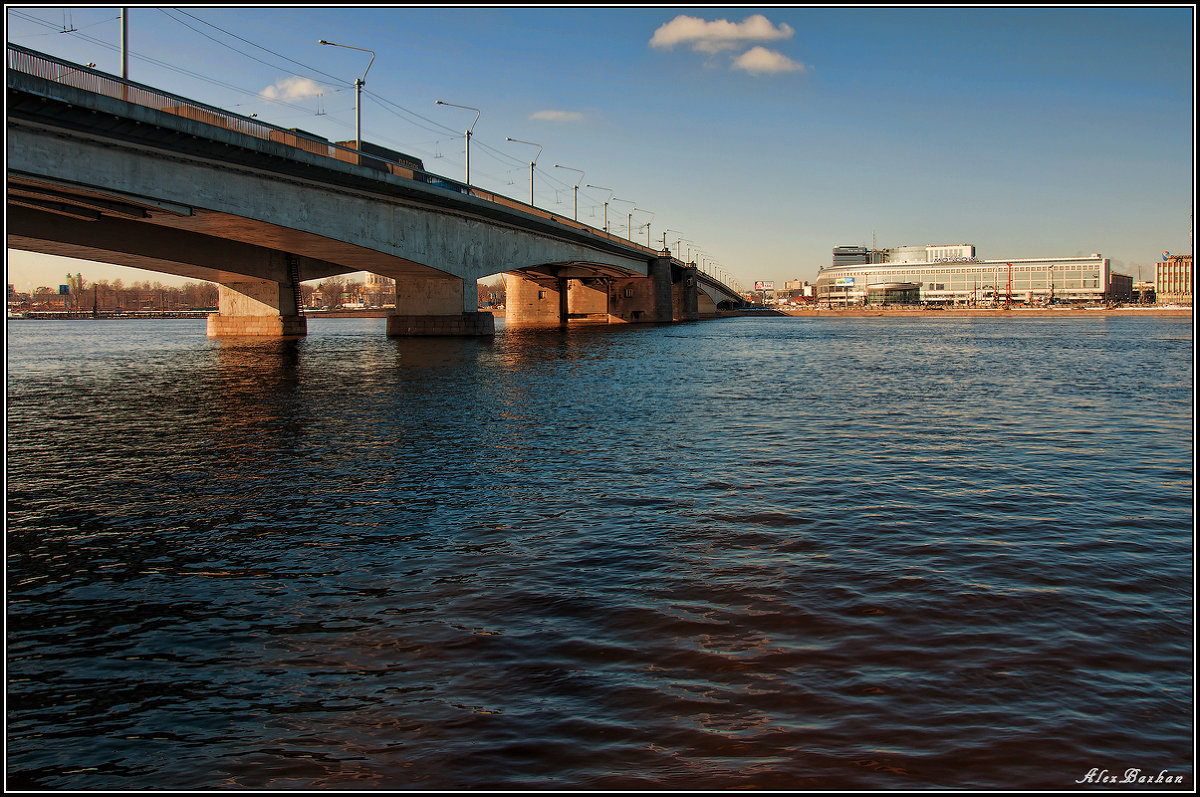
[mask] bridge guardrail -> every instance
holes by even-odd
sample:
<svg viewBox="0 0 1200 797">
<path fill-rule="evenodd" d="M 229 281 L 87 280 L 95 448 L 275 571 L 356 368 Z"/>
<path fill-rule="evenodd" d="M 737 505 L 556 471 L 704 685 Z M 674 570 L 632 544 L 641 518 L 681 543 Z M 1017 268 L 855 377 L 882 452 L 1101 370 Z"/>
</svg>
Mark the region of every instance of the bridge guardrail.
<svg viewBox="0 0 1200 797">
<path fill-rule="evenodd" d="M 399 162 L 357 150 L 299 130 L 284 128 L 166 92 L 20 46 L 7 43 L 7 68 L 100 95 L 110 97 L 271 142 L 280 143 L 306 152 L 372 168 L 400 177 L 457 191 L 489 202 L 543 218 L 569 228 L 657 256 L 659 251 L 586 224 L 484 189 L 467 185 Z M 701 270 L 700 272 L 716 282 L 721 281 Z"/>
</svg>

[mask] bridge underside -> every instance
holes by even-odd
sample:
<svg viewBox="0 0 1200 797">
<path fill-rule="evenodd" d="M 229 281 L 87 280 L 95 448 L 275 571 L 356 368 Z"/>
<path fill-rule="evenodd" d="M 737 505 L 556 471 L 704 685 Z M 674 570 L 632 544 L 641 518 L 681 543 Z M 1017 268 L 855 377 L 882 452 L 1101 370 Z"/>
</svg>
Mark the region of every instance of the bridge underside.
<svg viewBox="0 0 1200 797">
<path fill-rule="evenodd" d="M 396 310 L 387 327 L 391 335 L 452 334 L 492 334 L 492 315 L 476 311 L 476 284 L 414 261 L 319 235 L 202 208 L 10 174 L 8 205 L 8 243 L 9 248 L 110 263 L 219 284 L 221 311 L 209 319 L 211 335 L 304 335 L 307 329 L 298 298 L 298 283 L 364 270 L 396 280 Z M 645 275 L 619 265 L 591 262 L 541 263 L 508 270 L 505 275 L 507 295 L 506 322 L 510 324 L 558 324 L 582 320 L 616 323 L 684 320 L 697 318 L 695 271 L 660 257 Z"/>
<path fill-rule="evenodd" d="M 7 244 L 10 248 L 109 263 L 219 284 L 219 312 L 209 317 L 210 336 L 303 336 L 308 330 L 301 308 L 299 283 L 363 270 L 391 278 L 398 285 L 396 319 L 389 321 L 389 334 L 493 334 L 493 316 L 476 312 L 476 284 L 410 260 L 318 235 L 229 214 L 131 196 L 16 177 L 9 180 Z"/>
<path fill-rule="evenodd" d="M 395 279 L 442 276 L 444 272 L 408 259 L 325 236 L 238 215 L 160 201 L 132 195 L 9 175 L 8 247 L 12 248 L 107 262 L 195 279 L 222 283 L 254 277 L 285 278 L 282 272 L 267 274 L 263 270 L 270 253 L 296 253 L 301 281 L 317 280 L 336 275 L 366 271 Z"/>
<path fill-rule="evenodd" d="M 745 302 L 743 298 L 733 291 L 729 287 L 707 275 L 703 275 L 697 280 L 698 292 L 698 312 L 701 317 L 713 316 L 722 310 L 732 310 L 743 306 Z"/>
<path fill-rule="evenodd" d="M 319 235 L 220 212 L 138 196 L 10 174 L 7 241 L 9 248 L 110 263 L 219 284 L 221 311 L 210 318 L 209 330 L 212 335 L 304 335 L 307 330 L 299 299 L 299 283 L 363 270 L 396 280 L 396 311 L 387 324 L 389 335 L 458 334 L 490 334 L 495 330 L 491 314 L 476 311 L 476 284 L 414 261 Z M 591 262 L 538 263 L 506 271 L 506 322 L 511 325 L 600 321 L 608 323 L 665 322 L 695 319 L 713 305 L 693 269 L 659 257 L 644 275 L 619 265 Z"/>
</svg>

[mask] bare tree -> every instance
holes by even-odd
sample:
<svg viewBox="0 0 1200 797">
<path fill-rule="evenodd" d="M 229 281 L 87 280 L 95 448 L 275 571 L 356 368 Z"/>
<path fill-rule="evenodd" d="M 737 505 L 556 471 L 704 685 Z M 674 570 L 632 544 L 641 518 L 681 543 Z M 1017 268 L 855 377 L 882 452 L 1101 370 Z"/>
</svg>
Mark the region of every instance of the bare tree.
<svg viewBox="0 0 1200 797">
<path fill-rule="evenodd" d="M 490 284 L 481 283 L 477 283 L 478 307 L 486 307 L 505 304 L 505 290 L 503 280 L 501 277 L 498 282 Z"/>
<path fill-rule="evenodd" d="M 343 277 L 339 276 L 324 279 L 318 286 L 325 307 L 332 309 L 341 304 L 346 290 L 345 281 Z"/>
</svg>

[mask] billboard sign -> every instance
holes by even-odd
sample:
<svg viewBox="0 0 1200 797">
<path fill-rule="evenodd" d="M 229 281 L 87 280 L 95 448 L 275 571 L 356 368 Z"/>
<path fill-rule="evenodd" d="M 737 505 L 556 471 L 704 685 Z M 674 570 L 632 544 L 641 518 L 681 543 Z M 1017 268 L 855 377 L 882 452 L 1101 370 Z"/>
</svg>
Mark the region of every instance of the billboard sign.
<svg viewBox="0 0 1200 797">
<path fill-rule="evenodd" d="M 854 285 L 856 279 L 852 277 L 843 277 L 835 279 L 835 285 Z"/>
<path fill-rule="evenodd" d="M 773 281 L 756 281 L 754 287 L 754 291 L 774 290 L 774 286 Z"/>
</svg>

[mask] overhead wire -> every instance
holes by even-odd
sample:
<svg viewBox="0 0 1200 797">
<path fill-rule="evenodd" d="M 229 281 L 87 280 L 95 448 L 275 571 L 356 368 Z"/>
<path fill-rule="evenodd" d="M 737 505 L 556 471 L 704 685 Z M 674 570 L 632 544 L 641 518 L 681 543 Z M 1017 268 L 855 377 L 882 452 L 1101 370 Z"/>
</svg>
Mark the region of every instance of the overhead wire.
<svg viewBox="0 0 1200 797">
<path fill-rule="evenodd" d="M 157 9 L 170 19 L 203 37 L 235 52 L 253 61 L 275 69 L 279 69 L 278 65 L 267 62 L 234 47 L 214 37 L 207 34 L 184 21 L 175 18 L 165 9 Z M 341 79 L 333 78 L 341 83 Z M 187 15 L 190 17 L 193 15 Z M 286 59 L 290 61 L 292 59 Z"/>
<path fill-rule="evenodd" d="M 407 120 L 416 127 L 434 133 L 446 133 L 446 139 L 439 138 L 438 141 L 449 140 L 450 135 L 457 135 L 457 131 L 370 91 L 362 91 L 366 96 L 377 104 L 400 118 L 405 118 L 404 114 L 412 118 Z M 297 61 L 235 34 L 185 11 L 178 9 L 171 9 L 175 11 L 247 44 L 317 74 L 336 80 L 340 79 L 307 64 Z M 200 31 L 184 22 L 175 18 L 163 11 L 167 16 L 203 36 L 259 63 L 277 68 L 278 67 L 248 54 Z M 477 141 L 477 146 L 501 159 L 509 158 L 508 154 L 493 149 L 484 143 Z M 519 163 L 518 159 L 512 158 L 513 163 Z M 412 144 L 404 147 L 411 148 Z"/>
<path fill-rule="evenodd" d="M 256 98 L 261 101 L 290 108 L 312 114 L 312 110 L 283 100 L 266 97 L 255 91 L 214 79 L 210 77 L 131 50 L 129 54 L 142 61 L 172 72 Z M 120 52 L 121 48 L 103 40 L 84 34 L 72 32 L 73 37 L 113 52 Z M 11 9 L 9 13 L 22 19 L 40 25 L 54 27 L 54 23 L 23 14 Z"/>
<path fill-rule="evenodd" d="M 341 82 L 342 78 L 326 73 L 316 68 L 293 59 L 235 34 L 185 11 L 177 8 L 172 10 L 222 32 L 229 36 L 273 55 L 315 73 L 332 79 Z"/>
</svg>

